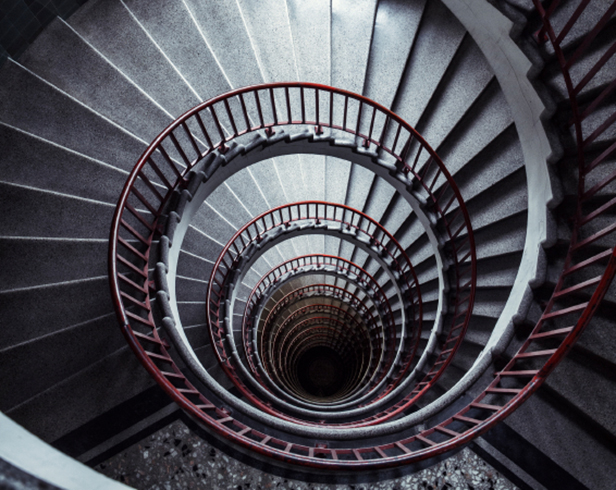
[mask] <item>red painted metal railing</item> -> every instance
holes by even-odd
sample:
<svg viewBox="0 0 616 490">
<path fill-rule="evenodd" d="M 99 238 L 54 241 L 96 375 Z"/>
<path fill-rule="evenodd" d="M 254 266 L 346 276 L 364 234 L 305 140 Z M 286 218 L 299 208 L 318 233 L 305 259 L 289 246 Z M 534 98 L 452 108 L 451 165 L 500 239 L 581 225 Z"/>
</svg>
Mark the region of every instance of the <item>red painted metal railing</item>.
<svg viewBox="0 0 616 490">
<path fill-rule="evenodd" d="M 261 356 L 265 367 L 274 360 L 273 351 L 283 352 L 275 347 L 277 338 L 283 329 L 283 325 L 275 325 L 281 318 L 281 313 L 300 301 L 312 300 L 317 301 L 327 298 L 331 298 L 344 304 L 362 320 L 360 328 L 365 331 L 367 340 L 359 345 L 355 344 L 356 348 L 363 349 L 362 344 L 367 344 L 369 362 L 366 370 L 370 372 L 371 366 L 375 365 L 380 355 L 382 344 L 379 340 L 382 336 L 381 328 L 365 301 L 371 301 L 367 295 L 364 300 L 340 287 L 322 283 L 300 287 L 290 292 L 277 302 L 271 309 L 260 327 L 262 339 L 260 343 L 262 347 Z M 269 273 L 261 279 L 251 293 L 251 301 L 247 302 L 246 310 L 250 316 L 244 315 L 244 324 L 252 325 L 252 311 L 260 302 L 258 298 L 267 291 L 267 287 L 262 287 L 265 278 L 270 277 Z M 296 320 L 296 314 L 294 313 L 284 319 L 284 323 Z M 252 355 L 251 345 L 246 345 L 247 351 Z M 357 384 L 357 389 L 361 388 L 364 384 Z M 286 270 L 297 270 L 297 266 Z M 271 333 L 269 325 L 274 325 Z M 353 320 L 352 324 L 359 325 Z"/>
<path fill-rule="evenodd" d="M 251 348 L 255 333 L 255 310 L 270 290 L 282 281 L 285 276 L 294 276 L 303 270 L 311 273 L 333 271 L 362 286 L 369 292 L 377 310 L 383 311 L 379 321 L 369 311 L 363 310 L 369 319 L 372 334 L 375 339 L 382 339 L 388 336 L 391 341 L 395 340 L 395 322 L 389 301 L 378 282 L 366 271 L 352 262 L 338 257 L 320 254 L 296 257 L 275 267 L 261 278 L 251 292 L 247 302 L 243 319 L 243 334 L 245 353 L 251 363 L 254 354 Z M 272 311 L 265 323 L 269 323 L 270 319 L 285 303 L 281 301 Z M 263 347 L 262 337 L 257 343 Z M 362 304 L 357 297 L 357 306 Z M 259 355 L 264 356 L 265 352 L 261 350 Z M 412 339 L 412 335 L 408 336 Z"/>
<path fill-rule="evenodd" d="M 410 317 L 407 321 L 408 337 L 412 340 L 405 346 L 411 355 L 407 356 L 404 372 L 408 369 L 416 350 L 421 330 L 422 307 L 419 286 L 414 270 L 405 252 L 392 235 L 376 221 L 363 213 L 344 205 L 317 201 L 308 201 L 279 206 L 263 213 L 242 227 L 225 246 L 214 265 L 208 285 L 206 304 L 208 321 L 212 344 L 222 367 L 242 392 L 247 389 L 244 383 L 239 381 L 232 356 L 226 350 L 224 339 L 232 326 L 225 327 L 221 320 L 232 315 L 225 310 L 229 293 L 226 289 L 229 283 L 235 281 L 239 265 L 245 258 L 245 254 L 269 236 L 275 235 L 280 228 L 289 232 L 302 226 L 314 225 L 317 232 L 323 227 L 340 226 L 341 238 L 352 236 L 359 241 L 368 244 L 398 276 L 398 280 L 405 286 L 403 297 L 410 303 Z M 321 259 L 311 262 L 311 266 L 342 268 L 338 272 L 351 273 L 363 281 L 367 280 L 382 302 L 388 302 L 377 283 L 365 271 L 344 259 L 328 256 L 308 256 L 312 259 Z M 252 340 L 251 331 L 243 331 L 245 352 L 253 375 L 258 379 L 258 372 L 248 352 Z M 390 317 L 387 338 L 393 341 L 396 336 L 394 320 Z M 381 376 L 385 375 L 387 370 L 393 361 L 394 349 L 389 349 L 389 357 Z M 279 274 L 279 270 L 265 275 Z M 289 263 L 282 266 L 287 269 Z M 250 316 L 247 311 L 245 317 Z"/>
<path fill-rule="evenodd" d="M 315 126 L 319 135 L 325 129 L 357 136 L 366 149 L 377 151 L 393 160 L 391 172 L 404 182 L 415 183 L 414 192 L 425 200 L 443 235 L 446 253 L 451 264 L 449 277 L 454 290 L 452 331 L 456 331 L 447 350 L 455 352 L 467 327 L 474 301 L 476 269 L 473 237 L 467 210 L 453 179 L 436 154 L 412 128 L 389 110 L 361 96 L 321 85 L 298 83 L 280 83 L 241 89 L 213 99 L 189 111 L 167 128 L 148 148 L 129 177 L 116 208 L 110 237 L 109 268 L 112 296 L 122 330 L 130 346 L 153 377 L 185 411 L 231 442 L 245 446 L 256 452 L 294 463 L 325 468 L 359 467 L 370 468 L 393 466 L 433 456 L 465 442 L 466 432 L 450 441 L 439 443 L 426 439 L 430 434 L 424 431 L 412 438 L 377 446 L 338 448 L 305 445 L 270 436 L 245 424 L 202 394 L 184 375 L 169 353 L 169 343 L 159 335 L 152 310 L 150 264 L 156 259 L 151 252 L 165 220 L 165 209 L 173 193 L 186 187 L 188 171 L 214 150 L 226 154 L 229 142 L 252 132 L 263 130 L 271 136 L 279 126 Z M 416 443 L 427 445 L 427 449 L 417 450 L 411 446 Z"/>
</svg>

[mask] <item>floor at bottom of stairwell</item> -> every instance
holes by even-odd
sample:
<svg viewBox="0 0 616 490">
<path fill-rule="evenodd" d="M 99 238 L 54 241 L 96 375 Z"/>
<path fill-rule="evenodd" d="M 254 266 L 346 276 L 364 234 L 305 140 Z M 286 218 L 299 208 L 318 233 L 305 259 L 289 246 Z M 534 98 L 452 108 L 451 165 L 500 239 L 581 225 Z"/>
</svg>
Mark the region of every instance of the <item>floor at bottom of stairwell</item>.
<svg viewBox="0 0 616 490">
<path fill-rule="evenodd" d="M 140 490 L 208 489 L 259 490 L 348 490 L 391 489 L 404 490 L 408 489 L 429 490 L 508 490 L 517 488 L 500 474 L 471 451 L 467 449 L 436 465 L 420 472 L 392 480 L 387 480 L 375 483 L 329 485 L 321 483 L 307 483 L 264 473 L 221 452 L 190 431 L 182 421 L 178 420 L 95 467 L 97 471 Z"/>
</svg>

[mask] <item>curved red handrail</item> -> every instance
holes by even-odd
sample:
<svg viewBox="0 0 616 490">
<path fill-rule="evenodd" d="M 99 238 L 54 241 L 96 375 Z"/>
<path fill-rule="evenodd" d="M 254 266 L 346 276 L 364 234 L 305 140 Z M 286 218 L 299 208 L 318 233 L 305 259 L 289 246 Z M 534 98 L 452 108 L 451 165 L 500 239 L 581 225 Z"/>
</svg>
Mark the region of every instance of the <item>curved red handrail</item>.
<svg viewBox="0 0 616 490">
<path fill-rule="evenodd" d="M 456 287 L 453 329 L 461 321 L 454 349 L 459 345 L 471 314 L 475 290 L 476 264 L 472 231 L 467 210 L 453 179 L 438 157 L 417 132 L 392 112 L 362 96 L 322 85 L 302 83 L 279 83 L 240 89 L 210 100 L 187 112 L 160 134 L 142 156 L 130 175 L 120 197 L 111 228 L 109 256 L 110 283 L 113 301 L 122 330 L 129 344 L 149 372 L 184 410 L 230 441 L 264 454 L 291 462 L 324 468 L 351 467 L 383 467 L 402 464 L 412 459 L 430 457 L 437 449 L 428 454 L 411 452 L 405 456 L 393 456 L 377 451 L 375 460 L 362 461 L 361 452 L 376 451 L 375 447 L 354 449 L 331 449 L 305 446 L 268 436 L 230 416 L 227 410 L 212 403 L 184 376 L 169 353 L 167 342 L 159 336 L 152 313 L 149 265 L 153 244 L 160 231 L 164 210 L 173 192 L 186 186 L 188 172 L 207 155 L 215 151 L 227 152 L 227 143 L 245 134 L 264 129 L 271 135 L 275 127 L 293 125 L 316 126 L 319 133 L 326 127 L 362 138 L 365 149 L 374 148 L 394 158 L 392 170 L 400 180 L 417 182 L 417 192 L 422 195 L 442 226 L 452 265 L 452 280 Z M 300 92 L 301 117 L 293 118 L 292 89 Z M 282 118 L 275 93 L 280 92 L 285 99 L 288 119 Z M 329 111 L 320 111 L 319 97 L 324 93 L 331 103 Z M 262 99 L 263 93 L 270 96 L 271 107 L 265 108 Z M 336 105 L 345 107 L 339 115 L 340 121 L 335 122 Z M 314 115 L 310 114 L 310 96 L 316 101 Z M 230 102 L 239 104 L 241 111 L 236 115 Z M 228 134 L 223 131 L 228 124 L 234 130 Z M 353 103 L 358 109 L 354 122 Z M 258 124 L 249 121 L 258 116 Z M 242 119 L 246 127 L 240 129 Z"/>
<path fill-rule="evenodd" d="M 314 255 L 301 256 L 287 261 L 273 268 L 261 278 L 252 291 L 247 301 L 243 321 L 243 334 L 245 347 L 252 343 L 254 331 L 250 326 L 253 321 L 255 308 L 269 288 L 278 284 L 284 275 L 293 272 L 294 274 L 300 269 L 313 267 L 332 267 L 341 272 L 350 273 L 360 279 L 374 295 L 377 306 L 381 307 L 385 313 L 384 317 L 385 321 L 382 326 L 383 334 L 385 330 L 393 333 L 395 323 L 389 301 L 379 285 L 369 273 L 362 268 L 351 262 L 342 258 L 324 254 L 312 254 Z M 275 312 L 273 308 L 269 316 Z M 373 318 L 372 314 L 365 312 Z M 371 323 L 377 327 L 376 322 Z"/>
<path fill-rule="evenodd" d="M 224 247 L 213 267 L 208 285 L 206 301 L 208 323 L 210 327 L 211 341 L 221 366 L 232 378 L 238 388 L 244 391 L 244 383 L 239 383 L 236 375 L 231 373 L 232 360 L 225 350 L 224 338 L 226 333 L 220 319 L 226 315 L 221 313 L 221 308 L 225 303 L 227 295 L 226 288 L 230 276 L 235 273 L 244 253 L 270 233 L 277 229 L 287 229 L 295 223 L 315 222 L 324 226 L 328 224 L 337 224 L 360 235 L 364 235 L 375 249 L 386 258 L 390 258 L 390 268 L 398 273 L 401 281 L 406 282 L 406 293 L 411 304 L 413 317 L 410 324 L 410 328 L 413 338 L 411 355 L 406 359 L 405 368 L 409 367 L 418 342 L 421 329 L 422 307 L 420 290 L 415 272 L 404 250 L 393 236 L 371 217 L 348 206 L 320 201 L 306 201 L 278 206 L 259 215 L 239 229 Z M 252 360 L 247 357 L 250 368 L 256 378 L 260 377 Z M 393 318 L 389 323 L 391 337 L 395 337 Z M 245 330 L 242 336 L 245 340 L 244 345 L 252 341 Z M 372 285 L 377 283 L 371 279 Z"/>
<path fill-rule="evenodd" d="M 161 161 L 150 160 L 158 149 L 178 128 L 184 130 L 188 119 L 200 111 L 195 108 L 160 135 L 148 149 L 129 178 L 116 208 L 111 235 L 109 266 L 113 300 L 125 337 L 146 368 L 183 409 L 209 425 L 213 431 L 256 452 L 288 462 L 327 469 L 388 467 L 428 458 L 459 447 L 487 430 L 510 413 L 534 391 L 571 347 L 587 325 L 606 292 L 616 271 L 616 249 L 605 249 L 592 263 L 606 263 L 604 272 L 588 286 L 596 288 L 589 300 L 568 313 L 553 309 L 557 299 L 568 294 L 561 279 L 544 314 L 525 345 L 506 368 L 496 373 L 493 382 L 470 404 L 455 415 L 410 437 L 395 442 L 366 447 L 337 449 L 296 444 L 263 433 L 242 423 L 212 404 L 184 378 L 167 351 L 167 344 L 159 335 L 152 318 L 147 270 L 153 238 L 158 229 L 159 218 L 172 190 L 183 184 L 186 173 L 203 154 L 193 159 L 169 155 L 167 149 L 159 151 L 159 156 L 169 156 L 168 168 L 162 169 Z M 548 19 L 544 18 L 545 29 L 554 45 L 564 71 L 565 78 L 571 97 L 580 154 L 580 202 L 587 202 L 596 188 L 585 189 L 584 175 L 605 161 L 606 156 L 586 164 L 582 147 L 597 136 L 583 137 L 574 89 L 566 68 L 567 64 Z M 534 352 L 527 350 L 535 340 L 548 337 L 563 340 L 539 370 L 512 369 L 529 357 L 518 356 Z M 607 236 L 608 230 L 601 230 L 591 237 L 579 240 L 575 235 L 562 277 L 572 277 L 586 266 L 578 260 L 574 254 L 584 250 L 600 236 Z M 155 182 L 169 190 L 157 202 L 146 197 L 148 185 L 157 173 L 164 175 Z M 573 314 L 576 318 L 573 327 L 545 329 L 546 323 L 562 318 Z M 499 387 L 500 380 L 517 376 L 527 380 L 522 388 Z M 484 403 L 485 396 L 512 397 L 503 405 Z M 261 88 L 266 91 L 289 86 L 307 90 L 308 84 L 277 84 Z M 445 215 L 448 206 L 435 196 L 435 203 L 441 216 Z M 203 104 L 202 109 L 228 100 L 225 95 Z M 375 108 L 379 107 L 353 94 L 350 98 Z M 185 388 L 180 393 L 172 375 L 179 376 Z M 382 148 L 379 140 L 368 135 L 367 143 Z M 223 138 L 209 149 L 223 147 L 230 139 Z M 582 226 L 584 219 L 579 205 L 577 226 Z M 251 89 L 231 93 L 241 99 Z M 274 127 L 279 124 L 266 124 L 261 120 L 260 129 Z M 142 202 L 148 212 L 137 209 L 136 202 Z M 534 0 L 538 11 L 545 13 L 539 1 Z M 401 446 L 407 449 L 404 454 L 395 453 Z M 451 238 L 457 234 L 452 230 L 445 233 Z M 184 166 L 175 164 L 175 159 L 185 162 Z M 397 120 L 386 111 L 390 121 Z M 144 230 L 137 229 L 140 222 Z M 343 90 L 331 93 L 344 94 Z"/>
<path fill-rule="evenodd" d="M 296 258 L 279 265 L 261 279 L 273 276 L 280 278 L 276 273 L 280 270 L 288 270 L 289 263 L 299 267 L 310 267 L 322 265 L 333 267 L 340 272 L 353 271 L 359 278 L 365 278 L 366 284 L 373 292 L 378 302 L 383 308 L 385 313 L 384 317 L 386 321 L 384 325 L 392 340 L 395 340 L 395 323 L 389 302 L 386 296 L 379 285 L 370 274 L 350 261 L 338 257 L 321 254 L 317 254 Z M 244 396 L 249 397 L 256 405 L 267 411 L 272 411 L 271 407 L 265 407 L 262 402 L 256 399 L 244 382 L 235 372 L 234 365 L 231 357 L 227 354 L 223 343 L 224 331 L 219 325 L 214 325 L 215 329 L 210 327 L 210 333 L 215 350 L 219 356 L 220 365 Z M 393 361 L 393 349 L 389 349 L 390 354 L 384 365 L 379 370 L 379 374 L 376 379 L 372 380 L 371 385 L 376 385 L 386 373 Z M 261 377 L 251 357 L 246 352 L 250 367 L 255 379 L 259 381 L 262 386 L 267 387 L 267 383 Z M 247 337 L 244 345 L 250 345 L 253 338 Z M 250 304 L 251 298 L 247 303 Z"/>
</svg>

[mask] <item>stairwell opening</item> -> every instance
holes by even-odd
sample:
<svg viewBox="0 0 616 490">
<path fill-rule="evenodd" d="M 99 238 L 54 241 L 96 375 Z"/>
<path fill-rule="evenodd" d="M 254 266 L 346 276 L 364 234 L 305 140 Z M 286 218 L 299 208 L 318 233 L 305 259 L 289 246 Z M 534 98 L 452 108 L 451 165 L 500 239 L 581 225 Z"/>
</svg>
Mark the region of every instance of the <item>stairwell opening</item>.
<svg viewBox="0 0 616 490">
<path fill-rule="evenodd" d="M 426 2 L 415 24 L 407 22 L 412 16 L 386 14 L 394 2 L 377 1 L 366 45 L 367 62 L 356 90 L 404 113 L 443 154 L 468 207 L 476 236 L 478 282 L 474 291 L 463 269 L 452 271 L 451 263 L 470 266 L 469 229 L 446 228 L 449 219 L 460 219 L 460 204 L 426 154 L 419 155 L 401 130 L 396 153 L 409 167 L 383 153 L 383 146 L 395 146 L 396 130 L 383 114 L 356 98 L 346 104 L 335 93 L 332 104 L 326 92 L 308 97 L 305 133 L 288 131 L 283 122 L 300 106 L 299 86 L 288 86 L 291 97 L 280 86 L 264 88 L 256 99 L 221 99 L 201 115 L 208 134 L 202 132 L 198 119 L 185 120 L 132 178 L 136 192 L 128 194 L 120 234 L 110 254 L 125 309 L 117 315 L 131 348 L 138 352 L 147 368 L 193 417 L 214 421 L 203 425 L 238 450 L 271 452 L 276 463 L 309 467 L 317 457 L 326 472 L 335 467 L 386 466 L 395 457 L 409 461 L 467 442 L 525 401 L 541 385 L 593 317 L 601 332 L 609 331 L 611 297 L 605 299 L 607 313 L 596 308 L 607 293 L 613 270 L 613 114 L 610 81 L 596 80 L 585 88 L 595 72 L 584 77 L 578 100 L 565 65 L 565 83 L 553 77 L 561 69 L 559 41 L 554 50 L 541 48 L 542 39 L 557 40 L 560 27 L 566 26 L 564 55 L 574 52 L 578 61 L 595 66 L 596 59 L 585 59 L 584 46 L 608 47 L 613 42 L 605 33 L 586 37 L 586 22 L 576 22 L 586 6 L 608 29 L 613 27 L 614 5 L 590 1 L 572 15 L 546 13 L 539 3 L 503 2 L 523 10 L 530 21 L 522 36 L 532 44 L 539 39 L 538 53 L 549 67 L 539 76 L 559 102 L 559 118 L 573 121 L 577 135 L 568 127 L 558 127 L 564 135 L 566 157 L 560 164 L 568 175 L 578 157 L 580 178 L 563 178 L 566 204 L 553 213 L 559 197 L 550 184 L 550 171 L 543 172 L 545 160 L 556 160 L 548 144 L 533 135 L 541 133 L 544 108 L 525 76 L 530 65 L 510 55 L 527 103 L 512 103 L 502 73 L 487 66 L 494 61 L 485 45 L 510 45 L 511 24 L 483 9 L 491 29 L 485 29 L 479 19 L 467 20 L 469 10 L 455 11 L 460 2 L 445 1 L 464 26 L 440 2 Z M 129 382 L 116 367 L 131 364 L 117 340 L 101 333 L 111 317 L 98 304 L 62 311 L 59 305 L 83 305 L 74 298 L 100 298 L 102 262 L 89 261 L 108 234 L 105 213 L 110 212 L 125 175 L 145 146 L 180 110 L 227 90 L 193 75 L 223 71 L 224 59 L 210 70 L 193 69 L 196 64 L 183 63 L 156 26 L 166 24 L 148 16 L 138 2 L 94 2 L 71 22 L 55 21 L 23 59 L 7 61 L 2 71 L 2 141 L 9 141 L 3 154 L 3 199 L 8 201 L 7 216 L 15 216 L 8 234 L 2 237 L 7 333 L 2 353 L 14 368 L 4 387 L 13 414 L 52 439 L 89 419 L 74 393 L 94 393 L 86 382 L 74 389 L 87 372 L 108 366 L 125 383 L 127 394 L 148 383 L 139 383 L 137 369 Z M 357 343 L 366 347 L 355 352 L 363 369 L 352 369 L 334 400 L 315 400 L 298 392 L 298 354 L 311 342 L 291 336 L 292 362 L 275 372 L 267 360 L 276 359 L 261 338 L 263 323 L 226 328 L 226 318 L 241 317 L 243 312 L 221 304 L 213 339 L 207 335 L 203 298 L 187 285 L 208 283 L 209 275 L 198 272 L 210 266 L 190 247 L 201 240 L 209 245 L 208 257 L 214 262 L 216 241 L 226 243 L 217 232 L 235 226 L 237 229 L 262 210 L 241 198 L 235 208 L 211 201 L 206 227 L 183 223 L 180 206 L 189 206 L 197 188 L 225 184 L 227 194 L 259 182 L 265 200 L 277 204 L 276 192 L 288 193 L 286 202 L 315 198 L 304 175 L 308 163 L 317 162 L 329 178 L 340 178 L 350 192 L 338 201 L 327 185 L 319 198 L 373 214 L 397 240 L 419 227 L 429 231 L 403 246 L 418 277 L 397 287 L 402 292 L 421 285 L 421 314 L 419 296 L 399 310 L 393 304 L 393 322 L 386 313 L 375 314 L 385 302 L 360 292 L 362 270 L 373 276 L 391 299 L 386 282 L 373 273 L 391 267 L 388 246 L 379 249 L 377 242 L 353 228 L 354 240 L 350 247 L 361 260 L 324 248 L 319 259 L 303 259 L 297 270 L 318 269 L 320 279 L 308 284 L 285 276 L 288 294 L 317 286 L 329 290 L 326 302 L 352 306 L 347 317 L 328 314 L 328 326 L 357 322 Z M 263 431 L 264 419 L 256 421 L 229 404 L 223 391 L 199 391 L 199 379 L 182 377 L 190 363 L 177 354 L 173 335 L 194 344 L 197 361 L 217 379 L 230 379 L 225 368 L 240 377 L 246 391 L 230 383 L 223 387 L 277 419 L 301 426 L 303 416 L 318 429 L 324 419 L 332 433 L 340 426 L 356 435 L 368 427 L 381 432 L 381 424 L 408 421 L 399 440 L 366 437 L 360 444 L 304 431 L 290 440 L 281 435 L 284 427 Z M 584 387 L 567 392 L 564 372 L 580 373 L 574 360 L 552 378 L 550 393 L 555 400 L 566 400 L 587 423 L 574 422 L 553 408 L 564 403 L 532 402 L 513 424 L 529 440 L 535 436 L 521 420 L 536 418 L 542 443 L 545 428 L 554 424 L 575 432 L 592 448 L 593 431 L 578 430 L 610 426 L 609 411 L 593 411 L 589 406 L 605 391 Z M 285 144 L 302 145 L 295 167 L 290 171 L 282 158 L 261 173 L 255 163 L 253 174 L 232 181 L 235 156 L 258 148 L 276 159 Z M 299 247 L 316 237 L 336 241 L 335 233 L 350 231 L 343 226 L 330 231 L 318 215 L 289 224 L 288 231 L 298 236 L 290 242 Z M 132 46 L 155 45 L 154 56 L 161 71 L 143 76 L 122 61 Z M 258 105 L 276 124 L 262 124 L 254 141 L 235 134 L 232 122 L 243 102 L 248 105 L 248 125 L 259 124 Z M 600 343 L 589 340 L 577 351 L 577 360 L 610 366 L 610 354 Z M 204 41 L 196 26 L 203 10 L 186 17 L 190 0 L 175 12 L 186 17 L 185 27 L 178 35 Z M 570 462 L 563 443 L 543 447 L 571 471 L 586 475 L 577 458 Z M 333 126 L 344 126 L 342 115 L 362 114 L 356 129 L 362 136 L 342 138 Z M 382 59 L 396 58 L 391 88 L 375 83 Z M 343 268 L 323 256 L 342 257 L 358 268 L 344 274 L 344 288 L 327 280 Z M 121 38 L 116 27 L 130 23 L 130 39 L 146 32 L 146 43 L 130 43 L 123 49 L 112 49 Z M 420 420 L 420 413 L 439 401 L 459 412 L 443 410 L 430 428 Z M 94 407 L 88 404 L 99 392 L 81 398 L 94 415 L 108 409 L 123 399 L 117 392 Z M 56 409 L 45 412 L 68 414 L 57 422 L 39 416 L 38 399 L 53 399 Z M 78 51 L 93 70 L 56 70 L 54 64 L 72 67 L 71 53 Z M 250 15 L 234 31 L 240 38 L 260 35 Z M 225 294 L 237 287 L 236 300 L 249 299 L 240 279 L 229 275 Z M 331 71 L 345 59 L 332 29 Z M 103 37 L 96 36 L 88 14 L 102 9 Z M 472 328 L 458 347 L 454 333 L 472 315 Z M 113 112 L 103 101 L 117 98 L 134 111 Z M 400 49 L 377 50 L 390 34 L 405 45 Z M 193 151 L 203 156 L 211 147 L 216 156 L 195 167 Z M 173 233 L 161 234 L 176 225 L 176 242 L 186 232 L 185 249 L 174 248 Z M 57 349 L 71 364 L 49 363 L 49 353 Z M 19 353 L 31 344 L 39 352 L 23 364 Z M 163 213 L 155 224 L 160 196 L 176 215 Z M 104 96 L 94 99 L 85 87 L 91 78 Z M 414 320 L 402 336 L 398 315 Z M 528 123 L 517 108 L 528 108 L 537 117 Z M 405 36 L 395 34 L 385 20 L 397 21 Z M 397 220 L 402 204 L 409 204 L 408 220 Z M 243 72 L 255 74 L 254 63 L 238 63 Z M 494 42 L 489 38 L 495 26 L 505 34 Z M 406 366 L 417 384 L 403 384 Z M 72 122 L 70 132 L 56 116 L 61 113 Z M 474 368 L 485 373 L 482 386 L 479 377 L 467 376 Z M 255 313 L 271 307 L 257 302 L 250 304 Z M 299 27 L 286 12 L 292 37 Z M 51 253 L 57 260 L 25 260 Z M 265 282 L 259 294 L 277 294 Z M 540 19 L 554 18 L 556 33 Z M 52 228 L 66 231 L 66 236 L 50 236 Z M 576 104 L 579 102 L 585 123 L 582 129 Z M 206 47 L 214 53 L 222 36 Z M 314 232 L 301 234 L 297 228 L 307 225 Z M 299 185 L 278 186 L 276 178 Z M 605 55 L 596 68 L 609 68 Z M 55 210 L 40 221 L 41 209 Z M 66 186 L 65 174 L 80 186 Z M 252 266 L 267 274 L 256 258 Z M 268 56 L 259 59 L 267 72 Z M 429 330 L 414 327 L 420 319 Z M 175 89 L 159 90 L 167 81 Z M 584 143 L 576 154 L 575 139 Z M 346 167 L 334 158 L 346 157 Z M 110 80 L 110 85 L 98 85 L 99 80 Z M 394 270 L 392 284 L 401 278 Z M 242 2 L 231 2 L 241 12 Z M 437 29 L 441 20 L 450 27 Z M 397 354 L 415 352 L 415 358 Z M 41 225 L 33 231 L 26 223 Z M 172 320 L 183 321 L 182 330 Z"/>
</svg>

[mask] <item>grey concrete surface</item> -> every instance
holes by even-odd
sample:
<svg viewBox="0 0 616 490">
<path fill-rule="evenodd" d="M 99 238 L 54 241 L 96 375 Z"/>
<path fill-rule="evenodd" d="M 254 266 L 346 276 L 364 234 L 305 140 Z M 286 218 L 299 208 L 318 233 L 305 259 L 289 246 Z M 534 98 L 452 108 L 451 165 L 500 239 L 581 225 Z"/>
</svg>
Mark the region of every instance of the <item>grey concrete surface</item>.
<svg viewBox="0 0 616 490">
<path fill-rule="evenodd" d="M 465 31 L 458 21 L 440 1 L 427 2 L 421 26 L 421 32 L 417 36 L 405 70 L 402 76 L 399 89 L 393 109 L 398 114 L 415 128 L 420 117 L 444 75 L 454 56 L 463 56 L 462 54 L 456 55 L 457 49 L 463 38 Z"/>
<path fill-rule="evenodd" d="M 377 0 L 361 0 L 357 1 L 343 0 L 332 0 L 331 29 L 332 56 L 331 61 L 331 81 L 333 86 L 357 93 L 362 92 L 372 35 L 377 3 Z"/>
<path fill-rule="evenodd" d="M 2 444 L 0 455 L 2 462 L 1 478 L 0 483 L 4 485 L 12 485 L 8 488 L 34 488 L 29 485 L 42 486 L 67 490 L 75 490 L 82 489 L 86 485 L 93 490 L 121 490 L 129 487 L 104 476 L 68 457 L 44 443 L 4 415 L 0 413 L 0 432 Z M 34 473 L 38 476 L 34 479 L 16 476 L 12 470 L 8 469 L 6 463 L 28 474 Z"/>
<path fill-rule="evenodd" d="M 308 3 L 301 0 L 286 0 L 286 7 L 289 19 L 295 57 L 299 74 L 299 80 L 330 85 L 331 77 L 331 0 L 316 0 Z"/>
<path fill-rule="evenodd" d="M 129 79 L 75 32 L 70 26 L 60 19 L 55 19 L 38 39 L 37 43 L 29 48 L 20 58 L 20 62 L 28 69 L 93 110 L 109 119 L 144 141 L 151 141 L 169 124 L 173 121 L 172 117 L 144 93 L 142 89 Z"/>
<path fill-rule="evenodd" d="M 135 0 L 125 0 L 124 3 L 150 35 L 176 68 L 200 96 L 201 100 L 207 100 L 215 96 L 228 91 L 234 88 L 229 82 L 221 64 L 222 60 L 217 59 L 208 45 L 201 28 L 197 23 L 195 17 L 184 2 L 150 1 L 146 3 Z"/>
<path fill-rule="evenodd" d="M 30 187 L 114 204 L 129 173 L 102 161 L 91 158 L 34 135 L 4 124 L 0 123 L 0 145 L 4 149 L 0 163 L 0 172 L 4 181 Z M 51 173 L 39 171 L 53 161 L 55 172 Z M 65 178 L 68 174 L 72 178 Z"/>
<path fill-rule="evenodd" d="M 0 117 L 1 121 L 75 151 L 126 170 L 130 169 L 147 146 L 145 142 L 136 138 L 38 77 L 17 63 L 9 60 L 0 73 Z"/>
<path fill-rule="evenodd" d="M 264 81 L 264 75 L 256 57 L 255 51 L 247 30 L 245 20 L 237 2 L 232 0 L 225 0 L 207 4 L 194 0 L 182 0 L 187 7 L 199 26 L 201 32 L 211 50 L 221 65 L 231 86 L 235 88 L 261 83 Z"/>
<path fill-rule="evenodd" d="M 406 66 L 408 57 L 417 34 L 424 10 L 425 1 L 411 2 L 405 2 L 401 0 L 385 0 L 378 2 L 367 69 L 362 93 L 369 98 L 387 107 L 391 107 L 395 96 L 398 90 L 402 74 Z"/>
<path fill-rule="evenodd" d="M 89 2 L 70 18 L 69 24 L 96 49 L 175 118 L 201 101 L 200 96 L 172 63 L 147 32 L 120 0 Z"/>
</svg>

